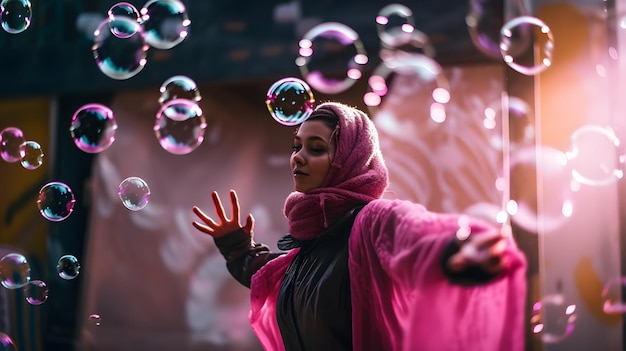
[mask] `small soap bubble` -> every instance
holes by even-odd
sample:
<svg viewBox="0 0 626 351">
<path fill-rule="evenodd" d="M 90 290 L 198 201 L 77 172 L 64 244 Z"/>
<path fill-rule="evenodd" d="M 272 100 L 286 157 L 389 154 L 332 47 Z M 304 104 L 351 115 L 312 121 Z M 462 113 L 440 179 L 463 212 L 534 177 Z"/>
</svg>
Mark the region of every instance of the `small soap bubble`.
<svg viewBox="0 0 626 351">
<path fill-rule="evenodd" d="M 26 300 L 29 304 L 34 305 L 41 305 L 47 300 L 48 296 L 48 289 L 46 283 L 40 280 L 33 280 L 23 288 L 25 289 Z"/>
<path fill-rule="evenodd" d="M 0 332 L 0 351 L 17 351 L 17 348 L 14 342 L 11 338 L 11 337 L 6 334 L 2 332 Z"/>
<path fill-rule="evenodd" d="M 575 180 L 580 183 L 591 186 L 602 186 L 612 184 L 622 177 L 622 172 L 617 161 L 618 147 L 620 147 L 621 143 L 615 132 L 611 127 L 598 125 L 584 125 L 573 132 L 571 136 L 571 144 L 570 149 L 566 154 L 572 169 L 572 174 Z"/>
<path fill-rule="evenodd" d="M 141 17 L 141 23 L 144 29 L 147 43 L 151 46 L 160 49 L 169 49 L 177 45 L 187 37 L 191 22 L 186 11 L 185 5 L 181 1 L 175 0 L 150 0 L 140 9 Z"/>
<path fill-rule="evenodd" d="M 44 155 L 41 146 L 37 142 L 33 141 L 25 141 L 20 147 L 20 162 L 22 166 L 26 169 L 31 170 L 36 169 L 42 165 Z"/>
<path fill-rule="evenodd" d="M 116 18 L 121 17 L 127 18 L 140 24 L 140 14 L 135 6 L 127 2 L 120 2 L 112 6 L 107 13 L 108 17 L 111 21 L 109 22 L 111 33 L 120 38 L 127 38 L 135 34 L 140 27 L 141 26 L 129 25 L 125 25 L 129 22 L 123 21 L 112 21 Z"/>
<path fill-rule="evenodd" d="M 65 280 L 71 280 L 75 278 L 79 275 L 80 269 L 81 267 L 78 260 L 75 256 L 71 255 L 64 255 L 59 258 L 57 265 L 57 272 L 60 277 Z"/>
<path fill-rule="evenodd" d="M 4 129 L 0 132 L 0 155 L 4 161 L 13 163 L 21 160 L 20 151 L 20 146 L 25 142 L 25 138 L 23 132 L 19 128 L 13 127 L 9 127 Z"/>
<path fill-rule="evenodd" d="M 4 256 L 0 260 L 0 278 L 2 279 L 1 284 L 8 289 L 17 289 L 23 287 L 29 283 L 31 278 L 30 274 L 31 270 L 29 263 L 24 255 L 17 253 L 11 253 Z"/>
<path fill-rule="evenodd" d="M 414 19 L 412 11 L 407 7 L 403 5 L 395 3 L 384 6 L 379 12 L 376 17 L 376 20 L 378 35 L 382 43 L 389 47 L 393 47 L 397 46 L 398 42 L 405 42 L 411 39 L 411 34 L 415 31 L 414 23 Z"/>
<path fill-rule="evenodd" d="M 3 0 L 0 4 L 0 19 L 2 28 L 8 33 L 15 34 L 23 32 L 30 26 L 32 15 L 32 9 L 30 1 L 26 0 Z"/>
<path fill-rule="evenodd" d="M 117 125 L 114 115 L 111 109 L 101 104 L 91 103 L 81 107 L 73 114 L 71 125 L 69 130 L 75 145 L 81 150 L 88 153 L 98 153 L 108 148 L 114 142 Z"/>
<path fill-rule="evenodd" d="M 184 99 L 196 102 L 201 101 L 201 96 L 195 82 L 189 77 L 181 75 L 177 75 L 167 79 L 161 86 L 159 90 L 161 94 L 159 101 L 161 105 L 169 101 L 176 99 Z"/>
<path fill-rule="evenodd" d="M 207 125 L 203 112 L 196 102 L 184 99 L 174 99 L 163 104 L 157 113 L 153 129 L 158 140 L 163 149 L 173 154 L 181 155 L 190 153 L 194 150 L 202 143 Z"/>
<path fill-rule="evenodd" d="M 626 297 L 622 293 L 626 287 L 626 276 L 620 276 L 622 277 L 611 279 L 605 284 L 601 293 L 601 297 L 604 302 L 603 305 L 603 312 L 607 314 L 622 314 L 626 313 Z"/>
<path fill-rule="evenodd" d="M 101 316 L 98 314 L 92 314 L 88 316 L 88 321 L 90 325 L 99 326 L 101 325 Z"/>
<path fill-rule="evenodd" d="M 150 190 L 145 181 L 138 177 L 129 177 L 122 181 L 119 186 L 119 197 L 125 207 L 130 210 L 134 211 L 138 211 L 144 208 L 148 204 L 150 196 Z"/>
<path fill-rule="evenodd" d="M 505 63 L 513 69 L 522 74 L 530 76 L 539 74 L 552 65 L 552 61 L 554 46 L 554 40 L 553 35 L 549 27 L 542 21 L 536 17 L 528 16 L 519 16 L 509 21 L 503 25 L 500 31 L 500 49 L 502 57 Z"/>
<path fill-rule="evenodd" d="M 300 124 L 310 116 L 313 111 L 315 100 L 308 84 L 298 78 L 288 77 L 275 82 L 269 89 L 266 98 L 266 105 L 272 117 L 279 123 L 288 126 L 292 126 Z"/>
<path fill-rule="evenodd" d="M 145 66 L 147 62 L 147 51 L 149 48 L 140 24 L 130 18 L 120 16 L 112 18 L 107 18 L 100 23 L 94 33 L 94 43 L 92 47 L 93 56 L 100 71 L 112 79 L 123 80 L 131 78 L 140 72 Z M 121 37 L 112 33 L 111 28 L 117 28 L 121 33 L 125 33 Z"/>
<path fill-rule="evenodd" d="M 557 293 L 544 296 L 541 300 L 534 303 L 532 308 L 531 323 L 531 332 L 546 344 L 554 344 L 562 341 L 572 334 L 574 330 L 576 318 L 576 305 L 568 303 L 562 294 Z"/>
<path fill-rule="evenodd" d="M 60 182 L 50 182 L 42 187 L 39 192 L 37 203 L 40 212 L 43 217 L 51 221 L 56 222 L 66 219 L 73 211 L 75 200 L 72 190 L 68 185 Z"/>
</svg>

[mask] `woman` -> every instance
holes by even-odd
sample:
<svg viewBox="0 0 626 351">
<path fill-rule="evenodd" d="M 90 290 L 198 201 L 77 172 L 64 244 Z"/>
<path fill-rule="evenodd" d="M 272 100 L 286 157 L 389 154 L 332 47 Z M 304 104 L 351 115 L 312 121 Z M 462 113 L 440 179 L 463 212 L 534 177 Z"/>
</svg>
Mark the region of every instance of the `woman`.
<svg viewBox="0 0 626 351">
<path fill-rule="evenodd" d="M 252 241 L 254 218 L 248 214 L 245 225 L 241 225 L 237 193 L 230 191 L 232 213 L 228 219 L 217 192 L 212 194 L 217 220 L 212 219 L 197 207 L 192 209 L 201 221 L 192 222 L 195 228 L 214 237 L 216 244 L 226 259 L 229 271 L 241 283 L 251 288 L 251 324 L 262 345 L 269 350 L 523 350 L 523 310 L 525 294 L 524 273 L 526 262 L 510 236 L 504 237 L 498 230 L 467 216 L 433 213 L 413 202 L 381 199 L 388 184 L 387 170 L 380 152 L 377 131 L 366 113 L 340 103 L 325 103 L 318 106 L 308 119 L 298 128 L 290 161 L 295 190 L 285 200 L 284 213 L 288 221 L 289 234 L 279 240 L 278 247 L 287 252 L 271 253 L 268 247 Z"/>
</svg>

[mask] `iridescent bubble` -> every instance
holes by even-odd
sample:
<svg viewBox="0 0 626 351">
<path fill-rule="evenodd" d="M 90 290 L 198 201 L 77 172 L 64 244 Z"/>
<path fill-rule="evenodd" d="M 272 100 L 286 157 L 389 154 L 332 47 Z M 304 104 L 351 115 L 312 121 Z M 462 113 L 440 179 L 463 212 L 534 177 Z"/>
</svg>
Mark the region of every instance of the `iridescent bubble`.
<svg viewBox="0 0 626 351">
<path fill-rule="evenodd" d="M 483 127 L 489 132 L 489 141 L 494 148 L 500 151 L 503 150 L 504 142 L 508 141 L 509 150 L 513 150 L 520 147 L 534 145 L 535 139 L 535 123 L 534 114 L 531 107 L 523 100 L 517 97 L 509 96 L 506 101 L 498 100 L 488 106 L 484 111 Z M 508 140 L 504 139 L 502 119 L 508 116 Z M 502 106 L 506 104 L 508 108 Z"/>
<path fill-rule="evenodd" d="M 378 36 L 383 44 L 389 47 L 395 47 L 400 43 L 406 42 L 411 39 L 412 35 L 411 35 L 415 30 L 415 23 L 412 11 L 407 7 L 401 4 L 394 3 L 385 6 L 380 10 L 375 19 L 377 27 Z"/>
<path fill-rule="evenodd" d="M 344 24 L 333 22 L 328 22 L 317 25 L 308 31 L 299 42 L 299 57 L 295 60 L 306 82 L 314 89 L 327 94 L 335 94 L 343 92 L 355 84 L 362 76 L 364 67 L 368 60 L 367 54 L 357 32 Z"/>
<path fill-rule="evenodd" d="M 31 2 L 27 0 L 3 0 L 0 4 L 0 19 L 2 27 L 7 33 L 15 34 L 23 32 L 30 26 L 32 14 Z"/>
<path fill-rule="evenodd" d="M 41 146 L 37 142 L 33 141 L 25 141 L 20 147 L 20 160 L 21 164 L 25 169 L 32 170 L 37 168 L 42 165 L 44 155 Z"/>
<path fill-rule="evenodd" d="M 266 96 L 266 105 L 272 117 L 282 125 L 291 126 L 297 125 L 303 122 L 311 115 L 314 107 L 315 100 L 309 86 L 305 82 L 297 78 L 290 77 L 277 80 L 269 89 Z"/>
<path fill-rule="evenodd" d="M 513 222 L 532 233 L 542 234 L 551 232 L 561 227 L 571 217 L 574 207 L 573 201 L 572 174 L 564 152 L 548 146 L 543 146 L 537 150 L 533 145 L 512 151 L 510 158 L 510 199 L 506 206 Z M 536 185 L 539 179 L 540 185 Z"/>
<path fill-rule="evenodd" d="M 23 287 L 29 283 L 31 279 L 30 272 L 31 274 L 31 268 L 25 256 L 18 253 L 10 253 L 0 259 L 0 278 L 2 279 L 1 284 L 8 289 L 17 289 Z"/>
<path fill-rule="evenodd" d="M 488 56 L 493 58 L 500 59 L 502 58 L 499 45 L 500 39 L 500 30 L 504 24 L 502 13 L 504 13 L 503 7 L 504 3 L 500 0 L 470 0 L 470 10 L 465 20 L 472 41 L 476 48 Z"/>
<path fill-rule="evenodd" d="M 549 27 L 542 21 L 536 17 L 528 16 L 520 16 L 509 21 L 500 29 L 500 51 L 505 63 L 518 72 L 530 76 L 538 74 L 551 66 L 554 46 L 554 40 L 553 35 Z"/>
<path fill-rule="evenodd" d="M 122 80 L 130 78 L 136 75 L 143 69 L 147 62 L 147 51 L 150 47 L 147 43 L 140 24 L 127 17 L 119 16 L 121 17 L 107 18 L 100 23 L 94 33 L 94 43 L 92 47 L 92 51 L 97 65 L 101 72 L 113 79 Z M 113 35 L 110 28 L 117 28 L 129 35 L 123 38 Z"/>
<path fill-rule="evenodd" d="M 181 1 L 175 0 L 149 0 L 140 11 L 142 24 L 146 34 L 146 40 L 150 46 L 160 49 L 169 49 L 177 45 L 187 37 L 191 22 L 186 11 L 185 5 Z"/>
<path fill-rule="evenodd" d="M 25 289 L 26 300 L 29 304 L 34 305 L 41 305 L 47 300 L 48 296 L 48 289 L 46 283 L 40 280 L 33 280 L 23 288 Z"/>
<path fill-rule="evenodd" d="M 121 17 L 128 18 L 137 23 L 141 22 L 139 12 L 135 6 L 127 2 L 122 2 L 115 4 L 108 10 L 108 14 L 110 29 L 112 34 L 120 38 L 127 38 L 133 35 L 141 27 L 137 26 L 128 26 L 126 21 L 113 21 L 114 18 Z"/>
<path fill-rule="evenodd" d="M 114 142 L 117 125 L 112 110 L 104 105 L 94 103 L 87 104 L 79 108 L 73 115 L 70 128 L 70 133 L 76 146 L 83 151 L 89 153 L 98 153 L 108 148 Z"/>
<path fill-rule="evenodd" d="M 21 160 L 20 151 L 20 147 L 25 141 L 24 135 L 21 129 L 13 127 L 9 127 L 4 129 L 0 133 L 0 157 L 7 162 L 13 163 Z"/>
<path fill-rule="evenodd" d="M 60 277 L 65 280 L 71 280 L 75 278 L 79 275 L 81 266 L 78 260 L 75 256 L 71 255 L 64 255 L 59 258 L 57 265 L 57 272 Z"/>
<path fill-rule="evenodd" d="M 37 205 L 42 216 L 47 219 L 54 222 L 58 222 L 63 220 L 70 216 L 73 211 L 75 200 L 73 193 L 69 186 L 60 182 L 50 182 L 42 187 L 39 192 L 37 203 Z"/>
<path fill-rule="evenodd" d="M 626 287 L 626 277 L 623 276 L 616 279 L 611 279 L 605 284 L 601 293 L 601 297 L 603 301 L 603 312 L 607 314 L 622 314 L 626 313 L 626 304 L 625 297 L 623 292 Z"/>
<path fill-rule="evenodd" d="M 531 323 L 531 330 L 533 334 L 541 339 L 544 343 L 551 344 L 560 342 L 572 334 L 575 326 L 576 314 L 576 305 L 567 303 L 563 295 L 558 293 L 544 296 L 540 301 L 535 302 L 532 308 Z"/>
<path fill-rule="evenodd" d="M 183 75 L 177 75 L 167 79 L 161 86 L 159 90 L 161 95 L 158 101 L 161 105 L 169 101 L 176 99 L 185 99 L 197 102 L 201 100 L 201 96 L 196 84 L 191 78 Z"/>
<path fill-rule="evenodd" d="M 397 52 L 394 56 L 381 63 L 372 73 L 368 80 L 368 92 L 364 93 L 363 101 L 368 107 L 371 115 L 375 115 L 379 107 L 383 106 L 385 98 L 392 89 L 395 96 L 401 97 L 401 101 L 412 100 L 416 106 L 425 106 L 423 111 L 414 110 L 415 115 L 427 115 L 436 123 L 442 123 L 446 118 L 445 105 L 450 99 L 449 85 L 442 68 L 434 59 L 423 54 L 401 52 Z"/>
<path fill-rule="evenodd" d="M 167 102 L 162 105 L 156 116 L 154 130 L 156 136 L 162 148 L 171 153 L 180 155 L 190 153 L 202 143 L 207 125 L 205 118 L 201 109 L 195 102 L 184 99 L 175 99 Z"/>
<path fill-rule="evenodd" d="M 90 325 L 99 326 L 101 325 L 101 316 L 98 314 L 92 314 L 88 316 L 88 321 Z"/>
<path fill-rule="evenodd" d="M 118 194 L 121 201 L 126 208 L 133 211 L 138 211 L 146 207 L 149 201 L 150 195 L 150 189 L 144 180 L 138 177 L 129 177 L 120 182 Z"/>
<path fill-rule="evenodd" d="M 595 125 L 584 125 L 573 132 L 571 136 L 571 144 L 570 149 L 566 154 L 572 169 L 572 175 L 576 181 L 582 184 L 593 186 L 601 186 L 614 183 L 617 179 L 623 177 L 623 173 L 617 161 L 617 149 L 620 145 L 620 141 L 611 127 Z"/>
<path fill-rule="evenodd" d="M 17 348 L 10 336 L 2 332 L 0 332 L 0 351 L 17 351 Z"/>
</svg>

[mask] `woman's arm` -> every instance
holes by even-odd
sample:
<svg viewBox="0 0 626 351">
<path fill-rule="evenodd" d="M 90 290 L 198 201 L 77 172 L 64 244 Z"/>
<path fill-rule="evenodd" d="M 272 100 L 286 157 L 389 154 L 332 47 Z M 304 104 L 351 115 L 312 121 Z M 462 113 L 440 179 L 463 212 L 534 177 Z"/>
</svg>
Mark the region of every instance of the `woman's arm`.
<svg viewBox="0 0 626 351">
<path fill-rule="evenodd" d="M 212 192 L 212 197 L 217 217 L 220 221 L 215 221 L 195 205 L 192 210 L 202 222 L 195 221 L 192 223 L 195 228 L 213 237 L 216 245 L 227 262 L 227 267 L 232 276 L 245 286 L 250 287 L 251 276 L 270 260 L 279 256 L 284 253 L 271 253 L 267 246 L 253 242 L 253 232 L 254 218 L 249 213 L 244 227 L 240 222 L 240 208 L 236 192 L 231 189 L 230 194 L 232 209 L 231 218 L 227 219 L 222 203 L 216 191 Z"/>
</svg>

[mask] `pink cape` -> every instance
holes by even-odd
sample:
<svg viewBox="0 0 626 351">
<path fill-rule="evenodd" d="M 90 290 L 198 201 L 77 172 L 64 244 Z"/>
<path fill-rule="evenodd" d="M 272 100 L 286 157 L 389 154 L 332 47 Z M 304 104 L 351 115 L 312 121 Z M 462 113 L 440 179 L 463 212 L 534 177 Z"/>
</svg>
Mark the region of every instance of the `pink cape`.
<svg viewBox="0 0 626 351">
<path fill-rule="evenodd" d="M 441 254 L 458 228 L 458 215 L 432 213 L 420 205 L 406 201 L 381 199 L 372 201 L 361 210 L 354 223 L 349 242 L 349 266 L 352 302 L 353 350 L 502 351 L 524 351 L 524 308 L 526 293 L 525 274 L 526 260 L 511 238 L 508 253 L 509 263 L 506 272 L 488 284 L 468 286 L 450 283 L 441 269 Z M 294 249 L 287 254 L 267 263 L 252 277 L 250 322 L 255 333 L 266 350 L 285 350 L 276 319 L 276 301 L 284 273 L 298 249 Z M 496 229 L 474 219 L 470 224 L 474 236 Z"/>
</svg>

